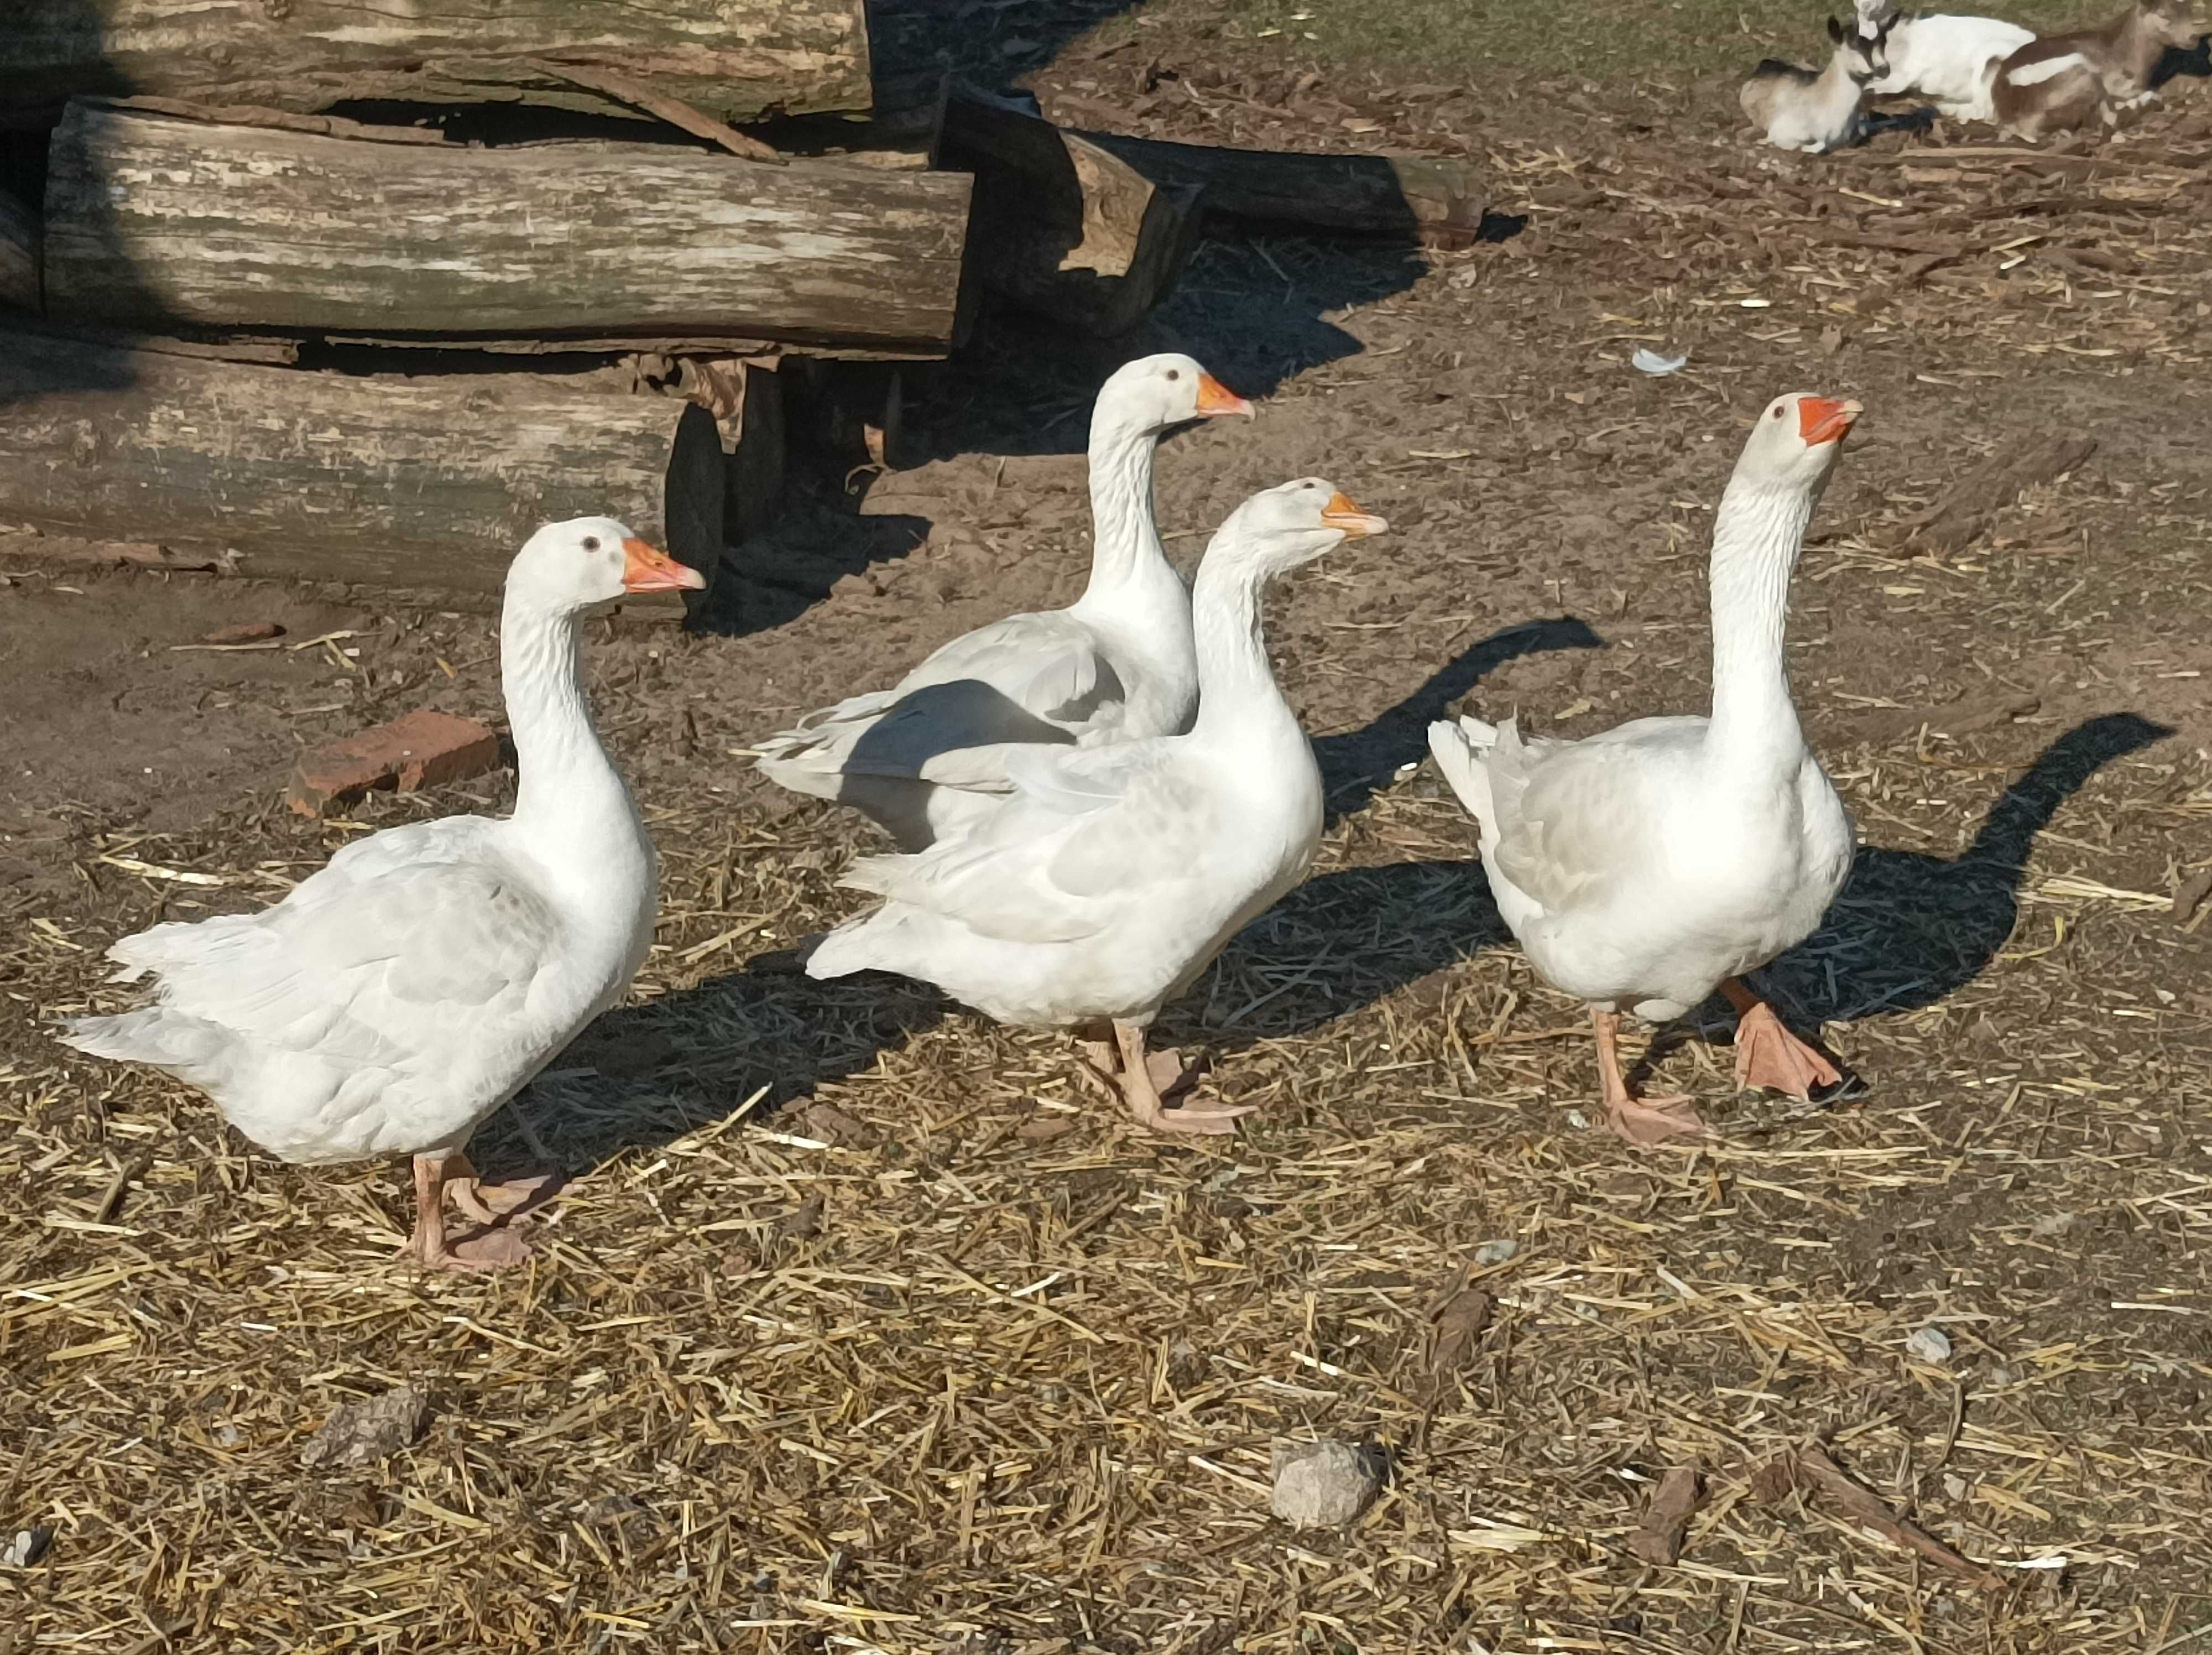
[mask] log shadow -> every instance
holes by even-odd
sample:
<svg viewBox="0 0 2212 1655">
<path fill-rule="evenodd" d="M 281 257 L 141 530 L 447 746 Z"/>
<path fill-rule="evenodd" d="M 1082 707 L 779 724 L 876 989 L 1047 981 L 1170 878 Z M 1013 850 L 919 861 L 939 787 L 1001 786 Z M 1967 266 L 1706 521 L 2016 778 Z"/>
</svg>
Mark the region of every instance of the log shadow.
<svg viewBox="0 0 2212 1655">
<path fill-rule="evenodd" d="M 73 342 L 78 333 L 99 343 L 128 343 L 128 337 L 102 330 L 60 327 L 47 319 L 43 240 L 52 137 L 70 91 L 123 92 L 128 89 L 118 72 L 102 62 L 78 86 L 42 85 L 36 106 L 10 99 L 0 117 L 0 328 Z M 89 391 L 126 390 L 137 380 L 128 358 L 108 350 L 40 350 L 35 368 L 19 362 L 0 362 L 0 407 L 33 404 L 43 396 Z M 28 23 L 55 40 L 58 60 L 76 56 L 58 43 L 100 38 L 100 9 L 91 1 L 48 0 Z M 116 282 L 118 311 L 137 315 L 160 313 L 144 283 L 127 272 Z M 106 195 L 96 186 L 90 198 L 98 203 Z"/>
<path fill-rule="evenodd" d="M 1153 352 L 1176 350 L 1193 356 L 1231 388 L 1249 397 L 1265 397 L 1310 368 L 1362 352 L 1358 338 L 1327 319 L 1330 313 L 1378 301 L 1409 289 L 1426 270 L 1425 256 L 1415 246 L 1288 236 L 1260 239 L 1208 234 L 1197 247 L 1174 291 L 1131 332 L 1110 340 L 1085 338 L 1003 306 L 985 308 L 967 345 L 950 361 L 911 372 L 905 443 L 915 463 L 965 453 L 1062 454 L 1085 452 L 1091 406 L 1103 381 L 1122 363 Z"/>
<path fill-rule="evenodd" d="M 927 518 L 905 514 L 863 514 L 855 509 L 856 501 L 835 479 L 793 478 L 767 526 L 727 554 L 721 577 L 687 623 L 693 630 L 731 637 L 770 630 L 793 622 L 828 596 L 840 581 L 906 557 L 926 542 L 932 525 Z"/>
<path fill-rule="evenodd" d="M 2155 91 L 2165 86 L 2167 82 L 2178 77 L 2204 78 L 2212 77 L 2212 36 L 2200 35 L 2191 47 L 2185 49 L 2169 46 L 2165 49 L 2149 79 L 2149 88 Z"/>
<path fill-rule="evenodd" d="M 1485 677 L 1522 656 L 1558 650 L 1602 648 L 1605 640 L 1584 622 L 1570 615 L 1526 622 L 1480 640 L 1429 676 L 1417 689 L 1358 729 L 1316 739 L 1312 744 L 1322 776 L 1329 823 L 1364 808 L 1403 765 L 1420 761 L 1427 753 L 1427 728 Z"/>
</svg>

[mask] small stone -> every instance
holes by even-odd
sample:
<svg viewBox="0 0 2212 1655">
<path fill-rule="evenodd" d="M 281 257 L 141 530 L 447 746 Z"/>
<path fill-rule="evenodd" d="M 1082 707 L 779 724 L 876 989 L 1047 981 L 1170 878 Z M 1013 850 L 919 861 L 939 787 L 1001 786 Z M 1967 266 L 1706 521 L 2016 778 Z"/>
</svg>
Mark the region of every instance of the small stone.
<svg viewBox="0 0 2212 1655">
<path fill-rule="evenodd" d="M 1943 1487 L 1948 1498 L 1954 1501 L 1960 1501 L 1966 1499 L 1971 1487 L 1965 1478 L 1953 1473 L 1947 1473 L 1943 1479 Z"/>
<path fill-rule="evenodd" d="M 1583 1131 L 1589 1129 L 1591 1123 L 1589 1117 L 1579 1110 L 1569 1110 L 1565 1118 L 1575 1130 Z"/>
<path fill-rule="evenodd" d="M 1375 1450 L 1333 1440 L 1310 1444 L 1277 1443 L 1273 1451 L 1273 1512 L 1297 1529 L 1340 1527 L 1353 1522 L 1374 1500 L 1382 1483 L 1382 1457 Z"/>
<path fill-rule="evenodd" d="M 0 1549 L 0 1567 L 27 1567 L 39 1562 L 49 1549 L 55 1531 L 52 1526 L 42 1525 L 33 1528 L 17 1530 L 8 1546 Z"/>
<path fill-rule="evenodd" d="M 2031 1226 L 2031 1233 L 2035 1237 L 2046 1238 L 2062 1236 L 2071 1231 L 2079 1220 L 2077 1214 L 2062 1211 L 2044 1215 L 2035 1220 Z"/>
<path fill-rule="evenodd" d="M 1905 1341 L 1905 1350 L 1917 1360 L 1933 1364 L 1947 1363 L 1953 1353 L 1952 1341 L 1941 1329 L 1931 1325 L 1920 1329 Z"/>
<path fill-rule="evenodd" d="M 1521 1244 L 1514 1239 L 1498 1239 L 1480 1244 L 1474 1254 L 1475 1263 L 1482 1267 L 1504 1263 L 1517 1256 Z"/>
<path fill-rule="evenodd" d="M 422 1432 L 428 1410 L 428 1397 L 412 1387 L 404 1385 L 376 1396 L 340 1405 L 302 1449 L 300 1460 L 305 1467 L 356 1468 L 374 1463 L 410 1445 Z"/>
</svg>

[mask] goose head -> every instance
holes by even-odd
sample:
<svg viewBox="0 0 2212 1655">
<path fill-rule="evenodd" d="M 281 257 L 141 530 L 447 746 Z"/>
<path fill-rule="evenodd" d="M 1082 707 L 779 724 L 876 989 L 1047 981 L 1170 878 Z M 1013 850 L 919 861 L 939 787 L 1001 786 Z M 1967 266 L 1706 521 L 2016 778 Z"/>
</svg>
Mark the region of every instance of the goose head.
<svg viewBox="0 0 2212 1655">
<path fill-rule="evenodd" d="M 510 601 L 520 599 L 552 614 L 577 612 L 630 595 L 655 592 L 703 589 L 704 575 L 645 542 L 618 520 L 593 515 L 545 526 L 532 534 L 513 561 L 507 581 Z"/>
<path fill-rule="evenodd" d="M 1126 364 L 1109 378 L 1097 395 L 1093 428 L 1152 435 L 1191 420 L 1234 415 L 1253 417 L 1252 405 L 1224 386 L 1191 357 L 1176 352 L 1151 356 Z"/>
<path fill-rule="evenodd" d="M 1777 398 L 1761 411 L 1735 468 L 1735 476 L 1743 481 L 1779 490 L 1815 490 L 1824 484 L 1842 443 L 1863 411 L 1859 402 L 1795 392 Z"/>
<path fill-rule="evenodd" d="M 1380 534 L 1389 527 L 1383 518 L 1364 513 L 1329 480 L 1309 477 L 1281 484 L 1251 496 L 1224 521 L 1208 550 L 1208 560 L 1226 559 L 1267 578 L 1316 560 L 1347 539 Z"/>
</svg>

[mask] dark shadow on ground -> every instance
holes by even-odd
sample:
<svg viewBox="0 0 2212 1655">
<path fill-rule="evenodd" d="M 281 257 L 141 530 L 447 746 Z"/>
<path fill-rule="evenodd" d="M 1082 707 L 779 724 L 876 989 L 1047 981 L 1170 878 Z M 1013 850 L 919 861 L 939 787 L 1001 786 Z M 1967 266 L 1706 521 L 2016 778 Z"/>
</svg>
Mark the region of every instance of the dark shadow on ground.
<svg viewBox="0 0 2212 1655">
<path fill-rule="evenodd" d="M 1563 616 L 1524 623 L 1479 641 L 1430 676 L 1413 692 L 1357 730 L 1317 739 L 1313 745 L 1322 772 L 1329 821 L 1364 809 L 1402 766 L 1426 755 L 1428 724 L 1442 717 L 1483 678 L 1521 656 L 1557 650 L 1604 648 L 1604 640 L 1580 618 Z"/>
<path fill-rule="evenodd" d="M 744 1110 L 757 1119 L 856 1073 L 957 1008 L 929 986 L 883 975 L 817 983 L 770 957 L 738 972 L 604 1018 L 525 1097 L 523 1104 L 573 1171 L 630 1147 L 657 1145 Z M 1969 849 L 1954 860 L 1869 847 L 1821 931 L 1753 980 L 1800 1028 L 1917 1009 L 1939 1001 L 1979 976 L 2010 938 L 2033 843 L 2067 800 L 2106 765 L 2172 733 L 2131 713 L 2091 719 L 2055 741 L 1993 806 Z M 1347 868 L 1310 879 L 1235 938 L 1194 991 L 1164 1010 L 1158 1037 L 1193 1056 L 1226 1056 L 1261 1043 L 1309 1034 L 1486 949 L 1512 946 L 1477 859 Z M 1688 1038 L 1726 1035 L 1731 1019 L 1717 1000 L 1662 1033 L 1638 1073 Z M 527 1159 L 510 1121 L 501 1115 L 485 1128 L 483 1153 L 496 1165 Z"/>
<path fill-rule="evenodd" d="M 1848 882 L 1820 932 L 1758 976 L 1760 987 L 1774 991 L 1788 1012 L 1808 1020 L 1844 1022 L 1935 1005 L 1979 976 L 2011 938 L 2018 917 L 2018 897 L 2035 840 L 2067 801 L 2103 767 L 2171 735 L 2172 730 L 2134 714 L 2112 714 L 2086 721 L 2052 742 L 1991 806 L 1970 846 L 1955 860 L 1873 847 L 1861 849 Z"/>
</svg>

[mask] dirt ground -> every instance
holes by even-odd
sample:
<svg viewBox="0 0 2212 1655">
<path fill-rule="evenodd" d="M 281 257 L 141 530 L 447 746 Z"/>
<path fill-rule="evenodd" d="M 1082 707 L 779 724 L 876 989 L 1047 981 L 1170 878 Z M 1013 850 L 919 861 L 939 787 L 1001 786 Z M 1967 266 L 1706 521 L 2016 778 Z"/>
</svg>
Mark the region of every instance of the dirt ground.
<svg viewBox="0 0 2212 1655">
<path fill-rule="evenodd" d="M 1466 153 L 1497 182 L 1489 237 L 1432 253 L 1217 238 L 1144 337 L 1105 352 L 998 318 L 962 362 L 917 380 L 895 470 L 799 497 L 706 632 L 617 620 L 592 638 L 596 705 L 663 847 L 664 925 L 637 990 L 520 1100 L 574 1180 L 540 1223 L 543 1263 L 507 1279 L 421 1281 L 394 1264 L 410 1200 L 403 1168 L 286 1169 L 248 1151 L 198 1096 L 55 1047 L 50 1019 L 112 998 L 97 957 L 125 929 L 270 901 L 353 834 L 421 814 L 505 806 L 511 777 L 304 823 L 278 797 L 296 748 L 418 707 L 497 715 L 488 616 L 213 578 L 12 563 L 0 593 L 0 1534 L 52 1530 L 34 1566 L 0 1568 L 0 1649 L 1016 1651 L 2192 1652 L 2212 1646 L 2212 927 L 2168 898 L 2212 861 L 2212 456 L 2207 456 L 2212 94 L 2191 80 L 2102 157 L 1992 155 L 1987 133 L 1936 131 L 1824 160 L 1752 149 L 1723 85 L 1320 72 L 1173 9 L 1054 45 L 1035 82 L 1049 113 L 1171 137 Z M 808 983 L 781 952 L 856 908 L 834 880 L 867 832 L 750 775 L 747 743 L 989 618 L 1073 597 L 1086 566 L 1083 411 L 1115 359 L 1173 344 L 1261 403 L 1257 421 L 1180 435 L 1160 456 L 1160 518 L 1182 557 L 1249 490 L 1317 472 L 1393 521 L 1279 593 L 1268 636 L 1331 787 L 1320 867 L 1164 1019 L 1226 1097 L 1260 1106 L 1233 1143 L 1145 1138 L 1073 1084 L 1063 1041 L 995 1028 L 913 984 Z M 1723 1132 L 1698 1149 L 1638 1152 L 1589 1128 L 1595 1078 L 1579 1009 L 1533 980 L 1494 916 L 1465 818 L 1423 765 L 1425 721 L 1460 703 L 1567 733 L 1703 703 L 1705 534 L 1750 414 L 1792 387 L 1864 401 L 1795 587 L 1791 671 L 1808 733 L 1855 811 L 1864 849 L 1831 923 L 1769 978 L 1867 1086 L 1826 1110 L 1731 1094 L 1725 1019 L 1663 1036 L 1650 1059 Z M 1319 1435 L 1377 1445 L 1390 1467 L 1380 1502 L 1351 1530 L 1293 1533 L 1267 1514 L 1270 1445 Z M 302 1470 L 301 1446 L 336 1405 L 409 1383 L 431 1398 L 420 1442 L 367 1469 Z M 2095 450 L 1935 551 L 1910 533 L 1974 469 L 2076 436 Z M 1814 1442 L 1870 1494 L 1987 1573 L 1898 1549 L 1821 1491 L 1778 1493 L 1753 1473 Z M 1704 1479 L 1680 1564 L 1655 1567 L 1628 1548 L 1650 1486 L 1672 1466 Z M 273 648 L 192 648 L 215 627 L 269 619 L 287 628 Z M 525 1155 L 507 1114 L 478 1139 L 493 1165 Z M 1690 362 L 1656 380 L 1626 365 L 1639 344 Z"/>
</svg>

